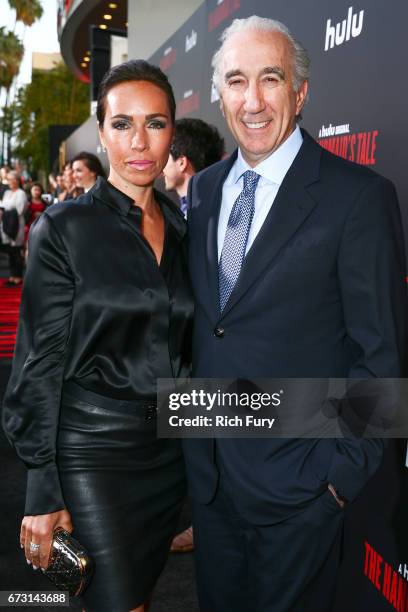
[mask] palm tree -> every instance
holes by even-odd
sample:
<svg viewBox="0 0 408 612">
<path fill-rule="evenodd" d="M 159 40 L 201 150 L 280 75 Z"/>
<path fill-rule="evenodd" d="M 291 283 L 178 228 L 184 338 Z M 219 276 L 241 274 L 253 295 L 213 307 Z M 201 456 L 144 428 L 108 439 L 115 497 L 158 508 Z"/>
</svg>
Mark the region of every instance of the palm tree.
<svg viewBox="0 0 408 612">
<path fill-rule="evenodd" d="M 6 96 L 3 111 L 4 117 L 8 116 L 8 112 L 10 89 L 14 79 L 18 74 L 24 53 L 24 46 L 14 32 L 6 32 L 4 28 L 0 28 L 0 89 L 3 87 L 6 91 Z M 9 0 L 10 7 L 16 11 L 16 19 L 14 29 L 15 30 L 17 22 L 20 21 L 24 24 L 24 28 L 31 25 L 43 15 L 43 8 L 38 0 Z M 0 155 L 1 162 L 4 162 L 4 140 L 5 132 L 3 128 Z"/>
<path fill-rule="evenodd" d="M 35 21 L 41 17 L 43 13 L 43 9 L 39 1 L 40 0 L 9 0 L 10 7 L 16 10 L 16 21 L 22 21 L 25 26 L 31 26 Z"/>
<path fill-rule="evenodd" d="M 9 89 L 15 76 L 18 74 L 21 62 L 24 52 L 24 47 L 17 36 L 13 32 L 9 31 L 7 32 L 4 27 L 0 27 L 0 87 L 4 87 L 7 91 Z"/>
<path fill-rule="evenodd" d="M 20 66 L 24 53 L 24 47 L 16 35 L 10 31 L 6 31 L 4 27 L 0 27 L 0 89 L 3 88 L 6 90 L 6 97 L 3 111 L 6 116 L 8 105 L 10 88 L 14 78 L 19 72 Z M 2 139 L 0 153 L 2 164 L 4 161 L 4 128 L 2 131 Z"/>
</svg>

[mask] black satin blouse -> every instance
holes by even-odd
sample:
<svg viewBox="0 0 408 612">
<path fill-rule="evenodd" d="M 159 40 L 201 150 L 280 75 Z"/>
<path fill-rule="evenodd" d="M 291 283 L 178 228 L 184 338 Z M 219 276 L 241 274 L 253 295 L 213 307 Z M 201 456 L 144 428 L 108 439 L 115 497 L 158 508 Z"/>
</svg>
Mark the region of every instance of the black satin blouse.
<svg viewBox="0 0 408 612">
<path fill-rule="evenodd" d="M 157 377 L 171 378 L 189 375 L 191 332 L 193 308 L 187 271 L 186 224 L 182 215 L 175 205 L 161 193 L 154 192 L 165 221 L 165 240 L 160 267 L 152 250 L 141 232 L 142 211 L 132 200 L 101 177 L 95 186 L 75 201 L 56 204 L 47 209 L 33 226 L 30 235 L 28 265 L 24 284 L 18 333 L 12 371 L 3 405 L 3 425 L 9 439 L 28 468 L 28 481 L 26 514 L 42 514 L 45 508 L 63 506 L 56 463 L 56 441 L 61 394 L 64 381 L 71 380 L 88 390 L 116 399 L 155 399 Z"/>
</svg>

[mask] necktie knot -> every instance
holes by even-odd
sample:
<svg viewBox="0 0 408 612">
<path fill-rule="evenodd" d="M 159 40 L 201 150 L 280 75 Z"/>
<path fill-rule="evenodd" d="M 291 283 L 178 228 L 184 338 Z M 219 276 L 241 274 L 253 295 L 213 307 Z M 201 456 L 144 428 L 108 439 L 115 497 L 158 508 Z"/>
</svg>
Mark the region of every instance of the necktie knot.
<svg viewBox="0 0 408 612">
<path fill-rule="evenodd" d="M 260 175 L 255 172 L 251 170 L 246 170 L 243 174 L 244 187 L 242 188 L 246 191 L 254 191 L 260 178 Z"/>
</svg>

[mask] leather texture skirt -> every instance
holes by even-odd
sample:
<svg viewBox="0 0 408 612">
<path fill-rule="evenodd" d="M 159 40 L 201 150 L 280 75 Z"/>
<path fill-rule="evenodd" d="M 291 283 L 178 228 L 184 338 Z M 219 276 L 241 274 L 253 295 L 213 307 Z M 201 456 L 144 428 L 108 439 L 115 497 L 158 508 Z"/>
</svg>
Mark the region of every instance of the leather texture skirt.
<svg viewBox="0 0 408 612">
<path fill-rule="evenodd" d="M 172 539 L 175 533 L 185 491 L 184 464 L 179 440 L 156 439 L 156 406 L 142 401 L 129 401 L 115 400 L 83 389 L 77 384 L 71 382 L 64 385 L 57 446 L 57 459 L 62 488 L 67 510 L 71 513 L 74 530 L 73 534 L 87 549 L 95 562 L 95 571 L 91 582 L 84 594 L 82 603 L 88 612 L 127 612 L 148 600 L 166 561 Z"/>
</svg>

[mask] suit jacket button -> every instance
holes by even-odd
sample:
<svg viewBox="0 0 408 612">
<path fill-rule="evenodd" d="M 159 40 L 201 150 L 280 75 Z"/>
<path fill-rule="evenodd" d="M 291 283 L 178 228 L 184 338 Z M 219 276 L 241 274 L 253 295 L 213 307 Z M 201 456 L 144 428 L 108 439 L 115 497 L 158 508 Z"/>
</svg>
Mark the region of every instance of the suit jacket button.
<svg viewBox="0 0 408 612">
<path fill-rule="evenodd" d="M 220 327 L 216 327 L 214 331 L 214 335 L 219 338 L 222 338 L 224 336 L 225 332 L 225 330 L 224 329 Z"/>
</svg>

